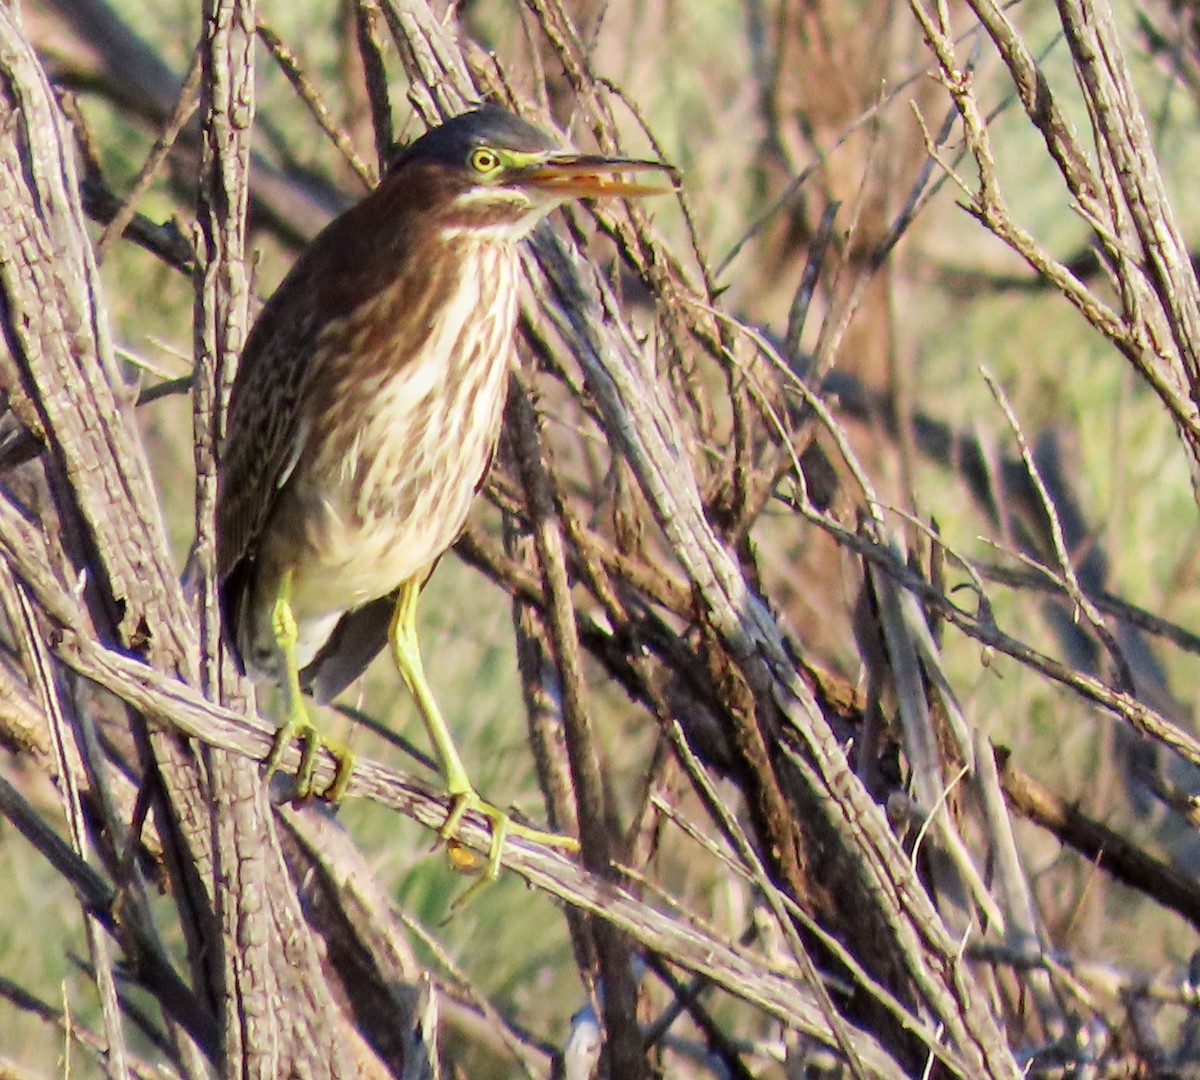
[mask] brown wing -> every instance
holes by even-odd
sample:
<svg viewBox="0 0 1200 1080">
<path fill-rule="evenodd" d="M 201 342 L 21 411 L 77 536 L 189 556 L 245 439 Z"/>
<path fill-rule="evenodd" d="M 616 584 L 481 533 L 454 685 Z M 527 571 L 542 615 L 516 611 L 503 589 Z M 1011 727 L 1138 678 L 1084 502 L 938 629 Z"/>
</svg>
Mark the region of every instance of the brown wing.
<svg viewBox="0 0 1200 1080">
<path fill-rule="evenodd" d="M 217 513 L 218 580 L 225 584 L 243 560 L 254 558 L 259 539 L 277 501 L 281 487 L 302 448 L 304 404 L 320 359 L 318 352 L 322 331 L 382 284 L 408 238 L 403 215 L 388 214 L 387 191 L 382 187 L 333 221 L 304 252 L 262 310 L 247 339 L 232 388 L 221 458 Z"/>
<path fill-rule="evenodd" d="M 231 392 L 225 436 L 219 463 L 216 517 L 217 576 L 224 626 L 240 662 L 244 662 L 238 647 L 242 610 L 254 581 L 254 565 L 260 539 L 277 502 L 286 473 L 302 446 L 301 403 L 308 381 L 319 329 L 311 315 L 293 314 L 302 310 L 299 301 L 305 291 L 302 275 L 287 279 L 262 311 L 247 340 Z"/>
<path fill-rule="evenodd" d="M 291 314 L 296 305 L 282 288 L 272 298 L 252 330 L 241 358 L 230 399 L 226 435 L 221 454 L 217 511 L 218 581 L 225 582 L 243 557 L 251 556 L 276 500 L 289 463 L 294 463 L 300 437 L 300 408 L 315 345 L 316 329 L 313 318 Z"/>
</svg>

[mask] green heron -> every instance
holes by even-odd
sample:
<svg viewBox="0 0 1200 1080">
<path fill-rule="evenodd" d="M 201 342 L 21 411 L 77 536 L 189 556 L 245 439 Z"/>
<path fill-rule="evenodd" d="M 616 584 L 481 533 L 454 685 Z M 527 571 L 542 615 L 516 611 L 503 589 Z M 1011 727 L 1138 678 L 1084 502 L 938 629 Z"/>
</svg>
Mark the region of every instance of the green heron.
<svg viewBox="0 0 1200 1080">
<path fill-rule="evenodd" d="M 570 840 L 518 826 L 475 791 L 422 669 L 415 622 L 418 594 L 437 561 L 457 537 L 495 451 L 513 353 L 520 273 L 518 244 L 548 212 L 570 199 L 606 195 L 639 196 L 663 190 L 619 178 L 621 171 L 665 168 L 658 163 L 569 153 L 542 131 L 501 108 L 484 105 L 428 132 L 399 155 L 376 190 L 331 223 L 304 252 L 262 310 L 247 339 L 229 400 L 227 433 L 221 453 L 217 518 L 218 577 L 225 631 L 244 671 L 282 683 L 287 713 L 266 766 L 269 778 L 290 741 L 301 740 L 302 756 L 295 783 L 298 797 L 311 795 L 315 752 L 321 742 L 302 695 L 331 700 L 387 643 L 429 733 L 451 803 L 440 836 L 450 841 L 465 811 L 479 811 L 493 824 L 487 876 L 495 877 L 506 832 L 572 847 Z M 349 752 L 333 747 L 338 773 L 323 797 L 337 801 L 353 766 Z"/>
</svg>

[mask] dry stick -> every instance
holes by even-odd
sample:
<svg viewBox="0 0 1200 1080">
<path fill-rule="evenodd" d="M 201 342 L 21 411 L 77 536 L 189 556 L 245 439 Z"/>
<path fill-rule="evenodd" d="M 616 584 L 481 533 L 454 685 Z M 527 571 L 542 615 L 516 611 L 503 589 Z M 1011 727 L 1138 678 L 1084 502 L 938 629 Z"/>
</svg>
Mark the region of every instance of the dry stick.
<svg viewBox="0 0 1200 1080">
<path fill-rule="evenodd" d="M 121 1004 L 126 1017 L 140 1038 L 143 1054 L 153 1047 L 165 1059 L 165 1063 L 152 1064 L 136 1056 L 126 1048 L 126 1058 L 131 1076 L 141 1080 L 178 1080 L 182 1078 L 204 1080 L 210 1075 L 207 1066 L 200 1064 L 199 1056 L 195 1060 L 197 1066 L 189 1068 L 183 1064 L 166 1037 L 153 1018 L 131 1000 L 128 992 L 121 995 Z M 70 958 L 72 966 L 90 977 L 94 974 L 89 965 L 73 954 Z M 75 1022 L 69 1011 L 69 1002 L 64 998 L 64 1028 Z M 98 1055 L 98 1064 L 103 1065 L 104 1059 Z M 107 1045 L 102 1048 L 107 1054 Z"/>
<path fill-rule="evenodd" d="M 526 53 L 526 60 L 531 76 L 532 89 L 531 93 L 535 95 L 538 109 L 543 116 L 550 116 L 554 113 L 550 102 L 549 83 L 541 51 L 538 46 L 536 38 L 537 22 L 533 12 L 525 5 L 521 5 L 518 9 L 522 39 Z M 512 90 L 505 79 L 505 91 Z"/>
<path fill-rule="evenodd" d="M 146 158 L 133 185 L 102 232 L 95 245 L 96 262 L 102 262 L 108 250 L 117 237 L 123 236 L 136 213 L 137 204 L 153 182 L 180 134 L 198 107 L 198 92 L 200 80 L 200 56 L 196 51 L 182 86 L 174 109 Z"/>
<path fill-rule="evenodd" d="M 933 1054 L 954 1068 L 954 1058 L 939 1042 L 940 1036 L 917 1019 L 890 991 L 871 976 L 835 937 L 826 932 L 804 909 L 784 891 L 772 885 L 790 917 L 804 927 L 850 974 L 856 983 L 881 1003 L 897 1020 L 901 1026 L 919 1037 Z M 700 847 L 719 862 L 732 874 L 758 889 L 762 878 L 756 878 L 750 867 L 734 859 L 658 796 L 652 796 L 651 801 L 657 810 L 673 822 Z M 695 789 L 714 821 L 735 847 L 737 842 L 728 832 L 726 825 L 732 818 L 724 803 L 718 801 L 714 790 L 705 784 L 698 784 Z M 663 706 L 659 722 L 670 737 L 680 722 Z M 850 990 L 849 985 L 829 975 L 822 975 L 824 982 L 848 994 Z M 658 886 L 639 877 L 645 887 L 659 893 L 663 902 L 674 905 L 674 899 L 662 894 Z M 692 755 L 690 744 L 685 748 Z M 672 741 L 679 742 L 676 735 Z"/>
<path fill-rule="evenodd" d="M 395 139 L 386 67 L 383 57 L 383 43 L 379 33 L 379 23 L 383 16 L 376 0 L 355 0 L 356 41 L 363 67 L 368 98 L 371 110 L 378 172 L 382 175 L 393 151 Z"/>
<path fill-rule="evenodd" d="M 201 686 L 213 699 L 225 701 L 216 575 L 215 517 L 217 494 L 217 453 L 223 439 L 225 397 L 247 332 L 251 288 L 246 266 L 244 229 L 249 200 L 248 179 L 250 129 L 254 112 L 252 67 L 253 39 L 245 23 L 254 20 L 254 0 L 206 0 L 206 19 L 210 21 L 200 47 L 203 77 L 203 154 L 197 200 L 197 247 L 199 259 L 195 283 L 193 340 L 194 360 L 193 411 L 195 483 L 194 581 L 200 634 Z"/>
<path fill-rule="evenodd" d="M 617 594 L 617 582 L 609 572 L 604 555 L 614 553 L 597 534 L 585 528 L 563 497 L 552 475 L 550 479 L 554 489 L 554 502 L 558 508 L 564 531 L 574 550 L 569 550 L 572 566 L 604 609 L 605 615 L 613 626 L 628 625 L 631 617 L 624 603 Z M 623 583 L 630 582 L 630 578 L 623 575 L 618 580 Z"/>
<path fill-rule="evenodd" d="M 107 1054 L 106 1040 L 80 1023 L 79 1019 L 64 1009 L 53 1006 L 12 981 L 0 976 L 0 997 L 13 1007 L 59 1029 L 68 1041 L 62 1052 L 64 1060 L 70 1056 L 70 1040 L 78 1044 L 95 1060 L 97 1070 L 102 1072 Z M 131 1058 L 129 1063 L 132 1074 L 142 1080 L 176 1080 L 180 1077 L 201 1077 L 200 1073 L 190 1074 L 179 1068 L 179 1062 L 173 1061 L 175 1071 L 153 1066 L 146 1062 Z M 28 1080 L 33 1074 L 18 1070 L 5 1059 L 0 1059 L 0 1076 L 7 1080 Z M 168 1057 L 172 1054 L 169 1047 L 163 1047 L 155 1032 L 147 1029 L 145 1033 L 156 1048 L 163 1049 Z"/>
<path fill-rule="evenodd" d="M 1133 691 L 1133 682 L 1131 672 L 1118 644 L 1101 617 L 1081 588 L 1070 557 L 1056 507 L 1042 478 L 1014 410 L 1005 393 L 989 369 L 985 366 L 980 369 L 984 379 L 1003 411 L 1017 442 L 1021 458 L 1047 517 L 1053 548 L 1061 571 L 1064 587 L 1075 609 L 1076 620 L 1082 614 L 1092 630 L 1104 644 L 1115 667 L 1118 685 L 1123 689 Z"/>
<path fill-rule="evenodd" d="M 397 909 L 396 916 L 401 925 L 430 951 L 435 961 L 453 981 L 458 992 L 466 1001 L 477 1009 L 499 1034 L 502 1042 L 529 1080 L 537 1080 L 538 1075 L 534 1070 L 534 1066 L 507 1020 L 485 996 L 479 993 L 475 981 L 460 967 L 451 954 L 420 922 L 401 909 Z"/>
<path fill-rule="evenodd" d="M 254 109 L 253 62 L 255 0 L 205 0 L 202 40 L 202 155 L 197 197 L 197 246 L 193 331 L 195 379 L 192 401 L 195 472 L 194 579 L 200 643 L 200 687 L 205 697 L 223 704 L 235 683 L 231 668 L 224 662 L 216 568 L 217 453 L 223 438 L 223 386 L 235 368 L 245 338 L 250 289 L 244 254 L 244 225 L 248 202 L 248 153 Z M 212 779 L 211 803 L 214 855 L 220 871 L 211 885 L 221 944 L 214 963 L 222 1037 L 221 1056 L 227 1068 L 248 1074 L 270 1068 L 271 1059 L 294 1069 L 295 1050 L 287 1045 L 282 1023 L 267 1001 L 271 967 L 264 954 L 272 932 L 270 891 L 288 883 L 267 880 L 272 851 L 269 841 L 252 848 L 249 840 L 255 800 L 243 798 L 246 764 L 210 749 L 205 756 Z"/>
<path fill-rule="evenodd" d="M 50 662 L 42 642 L 36 618 L 26 589 L 18 584 L 15 589 L 21 635 L 27 645 L 35 683 L 42 707 L 49 719 L 58 773 L 59 786 L 72 847 L 80 859 L 86 859 L 89 851 L 88 832 L 75 772 L 70 766 L 68 750 L 69 733 Z M 84 905 L 85 928 L 107 1041 L 108 1067 L 114 1080 L 129 1080 L 129 1070 L 119 1003 L 107 940 L 101 934 L 97 922 Z M 8 567 L 3 571 L 8 578 Z"/>
<path fill-rule="evenodd" d="M 25 758 L 38 772 L 49 773 L 53 767 L 50 763 L 51 749 L 45 718 L 35 701 L 23 673 L 18 674 L 16 667 L 6 659 L 0 659 L 0 743 L 9 753 Z"/>
<path fill-rule="evenodd" d="M 1002 926 L 1007 923 L 996 900 L 992 897 L 963 840 L 952 814 L 943 806 L 952 790 L 963 777 L 974 772 L 973 738 L 947 680 L 921 608 L 914 599 L 869 563 L 866 574 L 876 597 L 883 642 L 892 671 L 907 756 L 912 776 L 910 783 L 918 808 L 924 817 L 911 857 L 915 863 L 921 833 L 934 827 L 946 853 L 959 873 L 958 881 L 943 881 L 944 871 L 936 861 L 931 869 L 939 898 L 954 902 L 960 884 L 967 889 L 988 923 Z M 964 764 L 956 776 L 945 780 L 927 695 L 940 702 L 948 730 Z M 964 926 L 947 920 L 961 934 Z M 898 549 L 893 548 L 897 562 L 903 558 Z"/>
<path fill-rule="evenodd" d="M 2 264 L 7 314 L 12 332 L 5 365 L 11 407 L 28 430 L 54 432 L 63 471 L 73 487 L 74 500 L 98 543 L 113 593 L 125 600 L 123 631 L 131 632 L 142 617 L 157 624 L 160 613 L 169 616 L 150 647 L 160 657 L 182 647 L 188 633 L 177 590 L 161 597 L 154 586 L 160 574 L 174 578 L 158 516 L 134 523 L 129 517 L 128 500 L 136 501 L 139 509 L 154 505 L 153 487 L 122 394 L 105 314 L 99 303 L 94 260 L 78 201 L 74 159 L 61 117 L 42 71 L 5 9 L 0 9 L 0 60 L 20 94 L 20 119 L 10 123 L 24 138 L 7 140 L 0 177 L 7 196 L 2 202 L 3 223 L 10 241 Z M 115 533 L 125 536 L 126 545 L 105 543 Z M 28 160 L 23 170 L 15 165 L 22 156 Z"/>
<path fill-rule="evenodd" d="M 1057 795 L 1023 772 L 1010 759 L 1003 761 L 1000 770 L 1000 780 L 1006 799 L 1015 812 L 1052 833 L 1061 843 L 1075 850 L 1127 885 L 1153 898 L 1200 929 L 1200 890 L 1193 877 L 1149 855 L 1146 851 L 1082 812 L 1072 803 Z"/>
<path fill-rule="evenodd" d="M 284 43 L 278 33 L 260 18 L 256 25 L 257 36 L 264 43 L 324 134 L 328 137 L 368 191 L 378 183 L 378 174 L 360 157 L 349 135 L 335 123 L 330 110 L 316 87 L 304 72 L 297 57 Z"/>
<path fill-rule="evenodd" d="M 948 31 L 935 25 L 918 0 L 909 2 L 939 63 L 938 77 L 946 87 L 962 117 L 968 145 L 979 171 L 979 189 L 975 192 L 941 162 L 968 195 L 968 211 L 1064 295 L 1097 330 L 1111 341 L 1147 380 L 1193 447 L 1200 445 L 1200 413 L 1190 398 L 1181 369 L 1160 356 L 1154 341 L 1161 327 L 1147 319 L 1142 295 L 1150 295 L 1141 274 L 1139 258 L 1114 231 L 1112 213 L 1125 213 L 1115 190 L 1110 204 L 1103 180 L 1091 170 L 1034 59 L 1003 11 L 991 0 L 970 0 L 971 6 L 989 32 L 1011 73 L 1026 112 L 1040 131 L 1085 219 L 1092 225 L 1123 272 L 1118 275 L 1118 291 L 1126 308 L 1125 318 L 1110 308 L 1085 286 L 1070 269 L 1050 256 L 1011 216 L 1001 194 L 993 148 L 968 75 L 958 69 Z"/>
<path fill-rule="evenodd" d="M 975 734 L 975 781 L 982 812 L 982 826 L 987 832 L 995 879 L 994 888 L 1007 917 L 1004 929 L 1005 941 L 1016 949 L 1041 951 L 1043 935 L 1035 899 L 1022 863 L 1012 820 L 1001 791 L 993 746 L 987 736 L 977 730 Z M 1065 1027 L 1063 1010 L 1051 992 L 1051 984 L 1046 978 L 1034 978 L 1032 990 L 1042 1023 L 1055 1033 L 1061 1035 Z"/>
<path fill-rule="evenodd" d="M 536 886 L 610 921 L 649 948 L 660 952 L 681 966 L 705 974 L 723 988 L 827 1043 L 834 1036 L 814 1005 L 795 989 L 793 972 L 781 972 L 750 952 L 722 942 L 685 917 L 664 915 L 621 890 L 590 875 L 558 855 L 510 838 L 505 846 L 502 860 Z M 81 637 L 71 629 L 77 615 L 71 615 L 54 642 L 54 653 L 69 667 L 134 705 L 158 724 L 219 748 L 262 760 L 272 747 L 274 728 L 256 716 L 239 714 L 207 701 L 193 689 L 121 653 L 100 647 L 88 636 Z M 436 831 L 445 820 L 445 801 L 399 774 L 359 758 L 349 784 L 348 795 L 371 798 Z M 25 559 L 10 546 L 12 531 L 0 502 L 0 548 L 28 583 L 44 611 L 71 612 L 76 602 L 35 567 L 21 566 Z M 473 850 L 485 854 L 490 846 L 490 829 L 470 814 L 464 820 L 459 839 Z M 888 1056 L 867 1035 L 855 1034 L 857 1050 L 871 1068 L 891 1076 Z M 330 781 L 336 765 L 324 750 L 318 759 L 317 780 Z M 294 769 L 299 761 L 299 749 L 290 747 L 281 766 Z"/>
<path fill-rule="evenodd" d="M 1154 795 L 1183 820 L 1194 829 L 1200 830 L 1200 802 L 1191 788 L 1185 783 L 1180 785 L 1162 773 L 1162 769 L 1154 769 L 1143 781 Z"/>
<path fill-rule="evenodd" d="M 166 265 L 189 277 L 195 271 L 195 253 L 191 242 L 180 230 L 174 219 L 162 224 L 153 221 L 140 212 L 135 212 L 121 234 L 153 255 Z M 89 219 L 101 225 L 106 225 L 113 220 L 123 203 L 106 184 L 102 175 L 89 169 L 83 176 L 80 193 L 83 208 Z"/>
<path fill-rule="evenodd" d="M 562 738 L 562 693 L 544 623 L 544 611 L 513 593 L 512 602 L 518 666 L 539 779 L 546 799 L 549 820 L 552 830 L 579 833 L 569 767 Z M 531 537 L 518 535 L 518 527 L 512 515 L 505 514 L 505 545 L 513 555 L 521 557 L 531 564 L 536 557 L 536 547 Z M 588 970 L 591 965 L 583 963 L 580 970 Z"/>
<path fill-rule="evenodd" d="M 741 826 L 720 800 L 703 765 L 692 752 L 677 722 L 673 722 L 668 731 L 675 749 L 693 781 L 704 794 L 706 805 L 718 813 L 722 829 L 736 847 L 738 855 L 762 894 L 800 970 L 802 979 L 812 991 L 834 1034 L 837 1047 L 845 1057 L 851 1073 L 857 1077 L 865 1077 L 865 1067 L 855 1050 L 845 1022 L 835 1008 L 808 952 L 781 902 L 782 891 L 772 883 L 766 870 Z"/>
<path fill-rule="evenodd" d="M 1095 128 L 1112 163 L 1116 180 L 1144 252 L 1153 290 L 1173 336 L 1178 356 L 1171 358 L 1182 365 L 1194 390 L 1200 379 L 1200 370 L 1196 358 L 1200 349 L 1200 286 L 1174 215 L 1128 65 L 1125 61 L 1111 8 L 1105 0 L 1090 0 L 1085 6 L 1076 0 L 1058 0 L 1058 9 Z"/>
<path fill-rule="evenodd" d="M 816 771 L 805 773 L 805 782 L 846 854 L 860 861 L 873 886 L 865 894 L 894 937 L 895 953 L 947 1028 L 949 1037 L 962 1053 L 1005 1075 L 1016 1070 L 996 1023 L 962 992 L 967 983 L 948 976 L 956 964 L 951 942 L 934 922 L 928 899 L 908 869 L 894 865 L 896 842 L 853 778 L 843 784 L 846 762 L 807 686 L 803 685 L 784 647 L 778 625 L 754 595 L 705 522 L 690 465 L 679 457 L 676 422 L 661 400 L 660 391 L 628 357 L 636 354 L 634 344 L 620 338 L 621 326 L 595 322 L 596 302 L 580 292 L 571 267 L 556 250 L 538 247 L 543 261 L 550 263 L 561 307 L 551 315 L 580 357 L 613 439 L 626 455 L 673 548 L 686 567 L 728 651 L 757 692 L 785 709 L 786 720 L 812 753 Z"/>
<path fill-rule="evenodd" d="M 224 1015 L 223 1050 L 227 1068 L 254 1074 L 358 1075 L 360 1065 L 344 1052 L 348 1019 L 337 1009 L 316 941 L 307 929 L 258 770 L 250 763 L 223 752 L 210 752 L 213 840 L 219 871 L 213 883 L 221 940 L 219 994 Z M 197 563 L 199 567 L 201 643 L 205 694 L 227 701 L 243 691 L 222 646 L 215 582 L 213 527 L 216 491 L 215 451 L 222 438 L 223 397 L 247 333 L 250 286 L 245 249 L 253 111 L 254 0 L 205 0 L 203 52 L 203 150 L 197 214 L 205 245 L 196 284 L 195 339 L 197 378 L 195 401 Z M 290 1008 L 277 1008 L 278 995 L 289 992 Z"/>
<path fill-rule="evenodd" d="M 518 383 L 511 388 L 510 416 L 513 421 L 513 446 L 527 494 L 536 547 L 550 606 L 548 623 L 561 681 L 564 728 L 578 808 L 583 863 L 591 872 L 618 879 L 612 868 L 618 841 L 610 832 L 603 780 L 600 774 L 591 714 L 585 699 L 581 657 L 565 561 L 561 523 L 557 515 L 549 472 L 539 441 L 536 417 L 525 391 Z M 631 970 L 631 953 L 626 943 L 601 920 L 592 925 L 604 987 L 602 1002 L 608 1063 L 614 1075 L 636 1078 L 645 1075 L 646 1061 L 637 1027 L 637 986 Z"/>
<path fill-rule="evenodd" d="M 600 603 L 613 626 L 627 624 L 630 620 L 626 607 L 617 595 L 615 584 L 603 559 L 603 545 L 595 534 L 584 528 L 562 495 L 561 488 L 554 473 L 547 471 L 549 494 L 555 506 L 561 529 L 570 545 L 566 550 L 582 581 Z M 533 399 L 524 388 L 522 393 Z"/>
<path fill-rule="evenodd" d="M 177 975 L 168 957 L 160 951 L 156 941 L 144 934 L 142 926 L 135 920 L 126 921 L 121 918 L 120 895 L 68 845 L 55 832 L 4 777 L 0 776 L 0 812 L 73 888 L 85 910 L 122 944 L 127 960 L 133 961 L 136 976 L 169 1017 L 191 1036 L 212 1062 L 217 1060 L 219 1041 L 216 1022 L 206 1004 Z"/>
<path fill-rule="evenodd" d="M 577 803 L 572 784 L 569 761 L 563 737 L 562 691 L 548 636 L 545 606 L 530 602 L 515 589 L 511 591 L 517 661 L 535 765 L 548 810 L 551 829 L 579 834 Z M 564 912 L 576 966 L 595 1015 L 601 1014 L 593 975 L 598 967 L 595 942 L 587 919 L 569 905 Z M 503 509 L 505 553 L 521 560 L 521 566 L 538 565 L 535 540 L 526 532 L 519 532 L 517 514 Z"/>
<path fill-rule="evenodd" d="M 428 126 L 432 126 L 444 119 L 462 112 L 468 103 L 478 100 L 479 94 L 461 51 L 447 33 L 446 28 L 425 0 L 378 0 L 409 78 L 408 98 Z"/>
<path fill-rule="evenodd" d="M 790 307 L 783 342 L 783 355 L 788 361 L 799 362 L 801 354 L 801 336 L 833 233 L 834 222 L 841 205 L 839 201 L 832 201 L 824 209 L 808 251 L 805 265 Z"/>
<path fill-rule="evenodd" d="M 1074 126 L 1061 109 L 1039 68 L 1037 60 L 1015 29 L 1004 7 L 991 0 L 969 0 L 969 5 L 992 40 L 1013 78 L 1014 85 L 1026 114 L 1039 132 L 1073 196 L 1079 199 L 1087 212 L 1102 220 L 1107 211 L 1102 190 L 1090 166 L 1087 154 L 1074 137 Z M 934 28 L 922 10 L 915 12 L 926 33 L 933 32 L 939 40 L 932 43 L 940 65 L 948 58 L 953 70 L 953 52 L 944 23 L 940 29 Z"/>
<path fill-rule="evenodd" d="M 97 274 L 78 197 L 74 153 L 43 71 L 7 8 L 0 7 L 0 64 L 6 69 L 5 92 L 0 103 L 15 137 L 0 142 L 0 184 L 5 190 L 0 206 L 9 243 L 2 264 L 11 350 L 0 355 L 11 406 L 27 429 L 49 434 L 46 470 L 52 481 L 60 529 L 91 554 L 80 585 L 90 600 L 87 614 L 76 597 L 67 596 L 67 612 L 86 639 L 103 638 L 145 650 L 151 663 L 163 670 L 195 676 L 195 642 L 170 559 L 145 455 L 127 406 L 128 394 L 113 359 L 105 311 L 99 300 Z M 205 826 L 207 819 L 195 760 L 173 735 L 155 739 L 138 719 L 131 726 L 142 766 L 150 770 L 155 753 L 171 762 L 154 789 L 161 813 L 158 821 L 185 938 L 192 944 L 204 936 L 208 899 L 200 880 L 210 865 Z M 38 573 L 55 581 L 47 566 L 71 567 L 71 557 L 55 537 L 52 564 L 45 540 L 26 518 L 13 523 L 22 537 L 14 569 L 29 582 L 20 562 L 28 555 L 42 553 Z M 192 1059 L 197 1051 L 181 1039 L 181 1053 Z M 199 971 L 199 949 L 190 953 Z"/>
</svg>

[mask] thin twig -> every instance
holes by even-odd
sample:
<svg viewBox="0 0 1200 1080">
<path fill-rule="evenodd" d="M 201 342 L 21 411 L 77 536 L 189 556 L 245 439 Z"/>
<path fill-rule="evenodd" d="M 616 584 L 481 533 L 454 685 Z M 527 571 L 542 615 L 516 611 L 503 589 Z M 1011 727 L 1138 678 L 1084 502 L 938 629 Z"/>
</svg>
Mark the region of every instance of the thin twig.
<svg viewBox="0 0 1200 1080">
<path fill-rule="evenodd" d="M 717 795 L 705 768 L 689 747 L 681 727 L 676 722 L 670 729 L 672 742 L 693 781 L 705 794 L 706 804 L 717 812 L 723 830 L 735 846 L 742 863 L 749 871 L 771 910 L 808 987 L 813 993 L 834 1034 L 837 1046 L 845 1056 L 851 1072 L 861 1080 L 867 1075 L 864 1063 L 855 1050 L 843 1020 L 836 1011 L 809 953 L 797 933 L 782 901 L 780 890 L 774 886 L 748 838 L 737 821 Z"/>
<path fill-rule="evenodd" d="M 1053 548 L 1061 571 L 1064 588 L 1074 607 L 1076 619 L 1082 614 L 1092 630 L 1104 644 L 1114 664 L 1117 684 L 1121 689 L 1132 690 L 1133 682 L 1129 666 L 1118 644 L 1097 610 L 1080 586 L 1067 548 L 1062 526 L 1056 507 L 1042 478 L 1015 413 L 1004 391 L 985 365 L 981 370 L 982 376 L 1004 413 L 1019 447 L 1021 459 L 1037 493 L 1048 522 Z"/>
<path fill-rule="evenodd" d="M 377 174 L 382 175 L 394 151 L 395 137 L 384 55 L 384 43 L 379 32 L 379 25 L 383 15 L 376 0 L 355 0 L 354 13 L 357 45 L 363 66 L 367 94 L 370 105 L 376 152 Z"/>
<path fill-rule="evenodd" d="M 360 180 L 366 190 L 371 190 L 378 182 L 378 174 L 358 154 L 349 135 L 333 120 L 332 114 L 320 93 L 305 73 L 298 58 L 284 43 L 276 31 L 260 19 L 256 26 L 257 35 L 264 43 L 322 131 L 330 140 Z"/>
<path fill-rule="evenodd" d="M 87 823 L 77 782 L 77 772 L 71 766 L 68 746 L 71 740 L 70 727 L 61 705 L 58 689 L 27 590 L 17 583 L 15 593 L 20 615 L 22 637 L 28 644 L 35 685 L 44 711 L 49 719 L 57 767 L 59 786 L 72 847 L 80 860 L 87 860 L 90 850 Z M 108 1047 L 108 1067 L 115 1080 L 129 1080 L 130 1073 L 119 1002 L 109 944 L 92 912 L 83 904 L 83 910 L 87 939 Z M 83 747 L 83 756 L 94 778 L 103 766 L 88 753 L 93 747 Z M 8 578 L 9 568 L 4 566 L 4 575 Z M 112 810 L 109 802 L 105 810 Z"/>
<path fill-rule="evenodd" d="M 195 112 L 199 103 L 198 93 L 201 73 L 199 52 L 196 51 L 180 92 L 174 109 L 146 158 L 132 186 L 112 217 L 105 226 L 95 245 L 97 262 L 102 261 L 114 240 L 123 235 L 135 217 L 137 204 L 153 182 L 175 145 L 176 140 Z"/>
</svg>

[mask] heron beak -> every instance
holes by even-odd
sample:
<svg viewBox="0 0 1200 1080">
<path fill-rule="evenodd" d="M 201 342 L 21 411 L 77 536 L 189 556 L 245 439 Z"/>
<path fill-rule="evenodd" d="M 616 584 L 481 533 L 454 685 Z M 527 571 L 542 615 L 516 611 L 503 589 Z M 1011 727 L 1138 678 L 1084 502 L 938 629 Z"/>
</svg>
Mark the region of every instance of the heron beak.
<svg viewBox="0 0 1200 1080">
<path fill-rule="evenodd" d="M 518 183 L 565 198 L 591 198 L 607 196 L 639 197 L 671 193 L 677 186 L 673 167 L 659 162 L 592 155 L 573 155 L 559 154 L 530 166 L 521 173 Z M 651 171 L 668 174 L 673 182 L 671 188 L 627 180 L 615 174 Z"/>
</svg>

